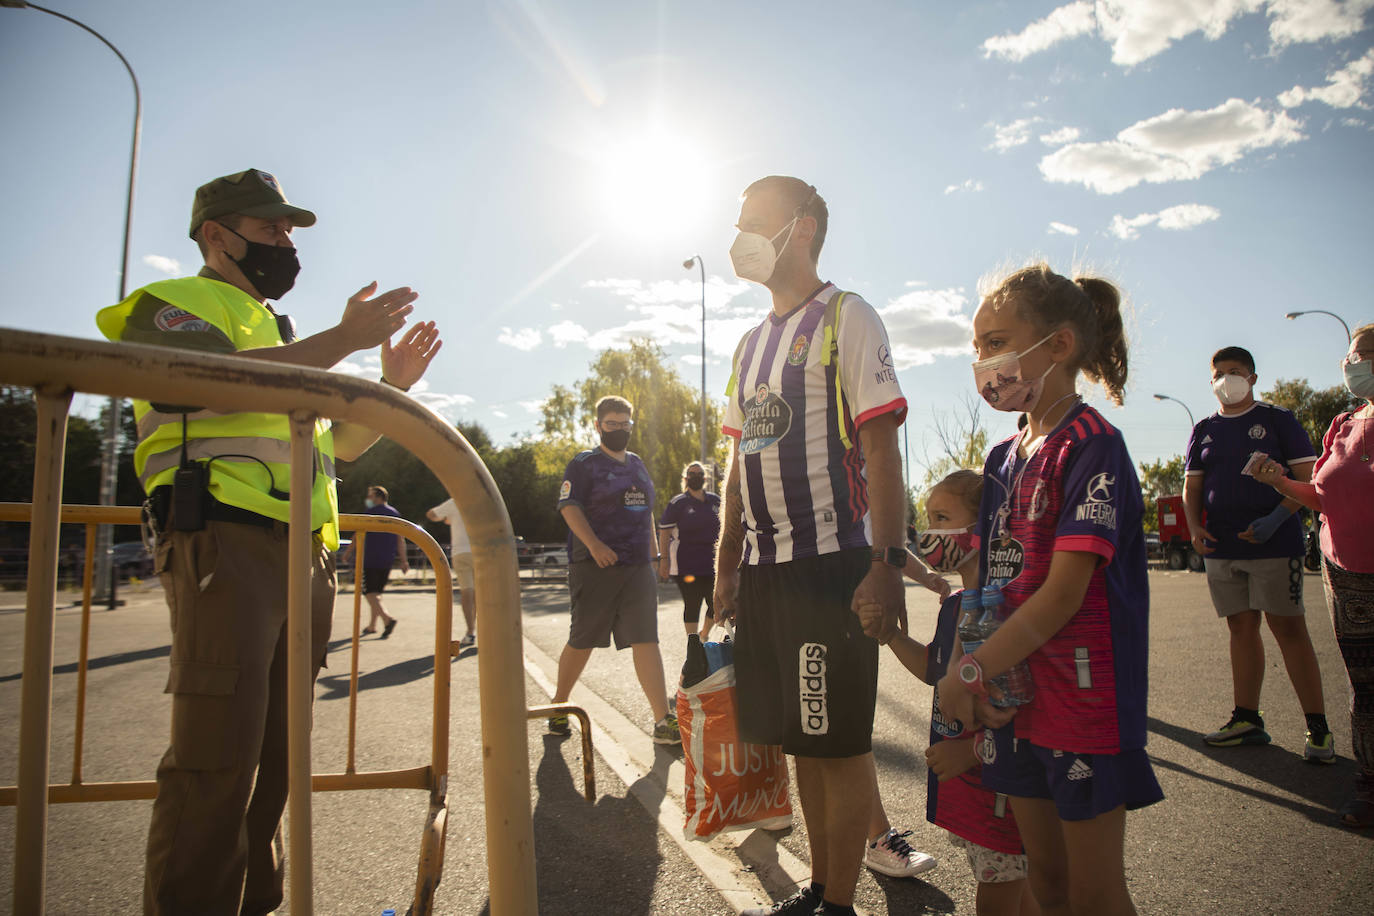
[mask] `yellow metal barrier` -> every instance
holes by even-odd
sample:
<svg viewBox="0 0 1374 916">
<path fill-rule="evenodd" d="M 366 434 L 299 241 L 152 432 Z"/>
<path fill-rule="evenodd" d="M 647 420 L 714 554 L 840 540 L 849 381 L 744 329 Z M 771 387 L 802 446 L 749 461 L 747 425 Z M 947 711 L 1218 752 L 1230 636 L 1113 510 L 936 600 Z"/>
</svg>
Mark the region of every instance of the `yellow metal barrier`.
<svg viewBox="0 0 1374 916">
<path fill-rule="evenodd" d="M 45 899 L 47 803 L 57 801 L 151 797 L 142 783 L 81 784 L 79 741 L 71 785 L 49 787 L 51 692 L 61 483 L 67 418 L 73 391 L 160 401 L 174 390 L 178 401 L 221 411 L 250 409 L 287 415 L 292 423 L 292 482 L 288 630 L 290 910 L 299 916 L 313 913 L 311 790 L 400 786 L 431 790 L 431 809 L 422 846 L 416 903 L 431 896 L 442 864 L 447 760 L 447 705 L 443 709 L 443 748 L 437 730 L 431 767 L 382 773 L 349 773 L 311 777 L 310 724 L 309 503 L 313 424 L 317 416 L 350 421 L 385 433 L 431 469 L 455 501 L 468 532 L 474 557 L 478 627 L 484 636 L 479 664 L 490 911 L 496 916 L 537 913 L 517 564 L 509 517 L 492 478 L 469 444 L 442 418 L 388 386 L 322 371 L 241 358 L 130 344 L 114 344 L 0 328 L 0 383 L 34 388 L 38 415 L 26 602 L 18 780 L 12 799 L 16 808 L 14 913 L 42 913 Z M 436 632 L 436 696 L 441 672 L 447 681 L 449 643 Z M 127 509 L 89 507 L 99 512 L 128 513 Z M 125 523 L 126 516 L 111 515 L 109 522 Z"/>
</svg>

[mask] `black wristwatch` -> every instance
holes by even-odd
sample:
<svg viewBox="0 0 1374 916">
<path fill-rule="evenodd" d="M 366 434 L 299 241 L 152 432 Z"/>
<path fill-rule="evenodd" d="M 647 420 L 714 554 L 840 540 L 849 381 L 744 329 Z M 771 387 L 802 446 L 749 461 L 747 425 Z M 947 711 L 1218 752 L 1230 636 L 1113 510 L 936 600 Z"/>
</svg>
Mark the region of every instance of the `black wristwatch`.
<svg viewBox="0 0 1374 916">
<path fill-rule="evenodd" d="M 874 549 L 872 556 L 872 562 L 881 562 L 900 570 L 905 568 L 909 554 L 905 548 L 895 546 L 884 549 Z"/>
</svg>

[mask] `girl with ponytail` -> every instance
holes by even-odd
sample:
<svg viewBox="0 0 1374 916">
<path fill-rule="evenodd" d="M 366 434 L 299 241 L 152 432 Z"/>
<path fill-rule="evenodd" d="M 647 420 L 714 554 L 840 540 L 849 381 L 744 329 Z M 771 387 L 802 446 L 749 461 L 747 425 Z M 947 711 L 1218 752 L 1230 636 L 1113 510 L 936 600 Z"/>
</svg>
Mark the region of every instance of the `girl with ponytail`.
<svg viewBox="0 0 1374 916">
<path fill-rule="evenodd" d="M 978 517 L 980 585 L 1000 587 L 1007 615 L 1002 626 L 969 655 L 956 645 L 954 663 L 936 687 L 942 715 L 949 719 L 1003 721 L 987 704 L 989 681 L 1026 659 L 1033 679 L 1033 694 L 1007 726 L 1016 739 L 983 768 L 983 786 L 1009 796 L 1027 853 L 1031 887 L 1044 912 L 1134 914 L 1122 864 L 1125 811 L 1154 803 L 1163 796 L 1145 752 L 1148 631 L 1148 598 L 1141 489 L 1122 435 L 1076 393 L 1078 373 L 1102 385 L 1111 401 L 1121 404 L 1129 359 L 1118 290 L 1107 280 L 1087 276 L 1071 280 L 1040 264 L 1012 273 L 984 298 L 974 317 L 975 385 L 994 409 L 1025 412 L 1026 426 L 991 450 L 984 467 L 985 484 Z"/>
</svg>

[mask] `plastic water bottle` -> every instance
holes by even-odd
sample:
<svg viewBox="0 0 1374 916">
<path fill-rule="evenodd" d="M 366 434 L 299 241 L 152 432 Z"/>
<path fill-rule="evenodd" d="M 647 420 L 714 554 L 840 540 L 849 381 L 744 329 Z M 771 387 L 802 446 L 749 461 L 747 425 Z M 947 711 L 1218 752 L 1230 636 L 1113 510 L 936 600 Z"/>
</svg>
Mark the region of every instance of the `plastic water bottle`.
<svg viewBox="0 0 1374 916">
<path fill-rule="evenodd" d="M 1001 707 L 1019 706 L 1029 702 L 1034 697 L 1034 686 L 1027 662 L 1022 660 L 1008 670 L 990 681 L 1004 693 L 1001 698 L 989 700 L 993 705 Z M 977 627 L 985 639 L 998 629 L 1006 617 L 1004 597 L 999 586 L 992 584 L 984 587 L 981 593 L 982 616 Z"/>
<path fill-rule="evenodd" d="M 979 589 L 964 589 L 960 594 L 960 617 L 958 627 L 958 632 L 964 654 L 972 654 L 986 638 L 981 629 L 981 599 Z"/>
<path fill-rule="evenodd" d="M 383 909 L 381 916 L 396 916 L 395 910 L 391 908 Z"/>
</svg>

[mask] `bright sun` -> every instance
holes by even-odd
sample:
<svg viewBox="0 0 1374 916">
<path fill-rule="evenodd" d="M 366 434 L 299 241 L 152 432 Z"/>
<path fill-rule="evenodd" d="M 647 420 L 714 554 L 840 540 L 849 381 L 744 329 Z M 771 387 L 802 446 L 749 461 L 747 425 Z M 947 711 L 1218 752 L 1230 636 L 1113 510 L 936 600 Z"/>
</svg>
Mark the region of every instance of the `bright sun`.
<svg viewBox="0 0 1374 916">
<path fill-rule="evenodd" d="M 662 129 L 622 138 L 609 146 L 600 158 L 599 199 L 604 218 L 612 227 L 620 231 L 641 232 L 665 221 L 693 222 L 702 214 L 709 188 L 709 168 L 700 150 L 688 139 Z"/>
</svg>

